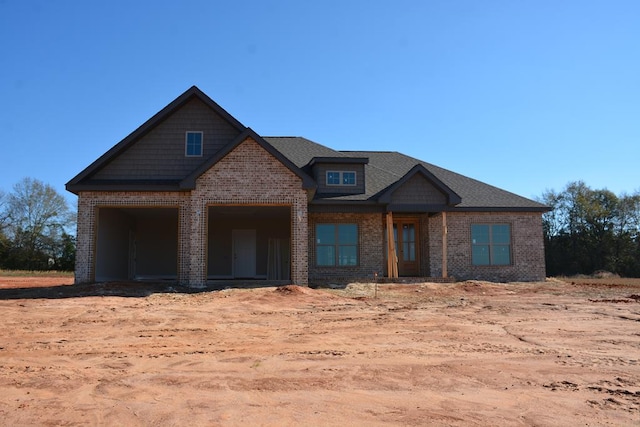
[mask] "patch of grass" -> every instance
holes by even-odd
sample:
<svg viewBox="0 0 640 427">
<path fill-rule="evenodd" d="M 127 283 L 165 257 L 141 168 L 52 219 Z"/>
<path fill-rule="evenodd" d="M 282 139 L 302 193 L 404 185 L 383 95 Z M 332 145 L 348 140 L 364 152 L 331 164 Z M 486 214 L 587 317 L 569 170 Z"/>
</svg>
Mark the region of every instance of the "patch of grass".
<svg viewBox="0 0 640 427">
<path fill-rule="evenodd" d="M 0 269 L 0 277 L 73 277 L 74 272 L 70 271 L 56 271 L 52 270 L 42 271 L 13 270 L 4 270 Z"/>
</svg>

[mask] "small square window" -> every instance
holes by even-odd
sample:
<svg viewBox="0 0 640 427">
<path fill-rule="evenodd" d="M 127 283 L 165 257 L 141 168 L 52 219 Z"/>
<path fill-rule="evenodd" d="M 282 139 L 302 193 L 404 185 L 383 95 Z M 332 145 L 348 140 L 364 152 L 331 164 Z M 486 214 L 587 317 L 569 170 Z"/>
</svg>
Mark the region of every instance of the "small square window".
<svg viewBox="0 0 640 427">
<path fill-rule="evenodd" d="M 356 184 L 356 176 L 355 172 L 343 172 L 342 177 L 342 185 L 350 185 L 352 186 Z"/>
<path fill-rule="evenodd" d="M 511 226 L 508 224 L 473 224 L 471 227 L 472 249 L 472 265 L 511 265 Z"/>
<path fill-rule="evenodd" d="M 340 172 L 334 172 L 331 171 L 327 172 L 327 185 L 340 185 Z"/>
<path fill-rule="evenodd" d="M 356 186 L 356 172 L 352 171 L 327 171 L 326 176 L 326 184 L 330 186 Z"/>
<path fill-rule="evenodd" d="M 357 224 L 316 224 L 316 266 L 358 266 L 358 228 Z"/>
<path fill-rule="evenodd" d="M 189 131 L 186 132 L 185 147 L 185 155 L 188 157 L 201 157 L 203 153 L 203 132 L 194 132 Z"/>
</svg>

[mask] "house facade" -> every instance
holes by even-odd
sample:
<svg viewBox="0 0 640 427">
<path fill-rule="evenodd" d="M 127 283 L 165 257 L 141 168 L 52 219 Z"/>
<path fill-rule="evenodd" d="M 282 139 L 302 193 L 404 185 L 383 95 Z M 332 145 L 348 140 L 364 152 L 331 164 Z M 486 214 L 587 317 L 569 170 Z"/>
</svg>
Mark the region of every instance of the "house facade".
<svg viewBox="0 0 640 427">
<path fill-rule="evenodd" d="M 121 280 L 167 280 L 196 287 L 218 280 L 267 280 L 304 285 L 314 282 L 368 280 L 378 277 L 428 277 L 506 281 L 529 281 L 545 279 L 542 215 L 548 208 L 538 203 L 397 152 L 341 152 L 300 137 L 263 137 L 245 127 L 194 85 L 67 183 L 67 189 L 78 196 L 76 284 Z"/>
</svg>

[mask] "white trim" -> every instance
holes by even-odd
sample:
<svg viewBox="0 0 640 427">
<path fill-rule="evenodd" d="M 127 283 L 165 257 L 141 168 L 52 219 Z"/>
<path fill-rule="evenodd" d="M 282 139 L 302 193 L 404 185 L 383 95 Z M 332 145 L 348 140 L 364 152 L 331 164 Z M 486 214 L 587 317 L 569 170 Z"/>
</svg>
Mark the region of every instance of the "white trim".
<svg viewBox="0 0 640 427">
<path fill-rule="evenodd" d="M 326 173 L 325 178 L 326 176 L 325 182 L 327 186 L 334 186 L 336 187 L 341 186 L 352 187 L 357 185 L 357 175 L 356 171 L 350 171 L 352 170 L 345 171 L 327 170 Z M 354 176 L 354 183 L 352 184 L 344 184 L 343 181 L 343 174 L 345 174 L 346 173 L 352 173 Z M 338 174 L 339 178 L 339 182 L 340 183 L 336 184 L 329 183 L 329 173 L 334 173 Z"/>
<path fill-rule="evenodd" d="M 203 131 L 186 131 L 185 134 L 185 157 L 201 157 L 203 156 L 204 146 L 204 138 Z M 191 134 L 200 134 L 200 154 L 198 155 L 192 155 L 188 154 L 188 135 Z"/>
</svg>

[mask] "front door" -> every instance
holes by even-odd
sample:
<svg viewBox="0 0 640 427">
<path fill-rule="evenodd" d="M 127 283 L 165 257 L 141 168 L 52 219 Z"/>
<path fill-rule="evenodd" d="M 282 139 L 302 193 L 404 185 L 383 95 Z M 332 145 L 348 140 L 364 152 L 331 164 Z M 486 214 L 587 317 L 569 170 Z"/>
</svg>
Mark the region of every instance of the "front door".
<svg viewBox="0 0 640 427">
<path fill-rule="evenodd" d="M 233 274 L 234 278 L 254 278 L 256 275 L 256 229 L 234 229 L 232 232 Z"/>
<path fill-rule="evenodd" d="M 394 234 L 394 238 L 396 245 L 396 251 L 398 259 L 398 276 L 418 276 L 420 271 L 419 264 L 419 256 L 418 221 L 414 219 L 394 219 L 393 228 Z"/>
</svg>

